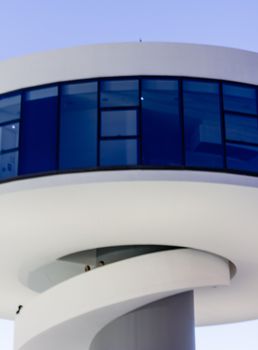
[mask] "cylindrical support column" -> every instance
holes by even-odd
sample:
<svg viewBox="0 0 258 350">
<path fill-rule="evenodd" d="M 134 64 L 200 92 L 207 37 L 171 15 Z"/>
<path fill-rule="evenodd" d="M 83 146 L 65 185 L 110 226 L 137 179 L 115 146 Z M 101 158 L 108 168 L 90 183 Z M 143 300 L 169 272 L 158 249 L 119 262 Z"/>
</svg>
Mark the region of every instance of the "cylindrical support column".
<svg viewBox="0 0 258 350">
<path fill-rule="evenodd" d="M 100 331 L 96 336 L 92 343 L 90 350 L 158 350 L 195 350 L 194 321 L 193 291 L 183 293 L 160 300 L 133 311 L 115 320 Z"/>
</svg>

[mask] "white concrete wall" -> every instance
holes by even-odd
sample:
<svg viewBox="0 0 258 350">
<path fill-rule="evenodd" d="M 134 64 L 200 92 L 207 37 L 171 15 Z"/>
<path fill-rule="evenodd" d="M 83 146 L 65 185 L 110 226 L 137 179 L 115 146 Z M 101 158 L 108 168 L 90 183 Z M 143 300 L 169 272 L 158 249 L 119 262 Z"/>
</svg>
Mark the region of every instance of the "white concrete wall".
<svg viewBox="0 0 258 350">
<path fill-rule="evenodd" d="M 220 79 L 254 84 L 258 84 L 258 54 L 246 51 L 221 47 L 202 45 L 165 43 L 122 43 L 124 44 L 97 45 L 85 46 L 42 53 L 0 62 L 0 93 L 2 93 L 27 87 L 63 81 L 101 77 L 106 77 L 134 75 L 158 75 L 181 76 Z"/>
</svg>

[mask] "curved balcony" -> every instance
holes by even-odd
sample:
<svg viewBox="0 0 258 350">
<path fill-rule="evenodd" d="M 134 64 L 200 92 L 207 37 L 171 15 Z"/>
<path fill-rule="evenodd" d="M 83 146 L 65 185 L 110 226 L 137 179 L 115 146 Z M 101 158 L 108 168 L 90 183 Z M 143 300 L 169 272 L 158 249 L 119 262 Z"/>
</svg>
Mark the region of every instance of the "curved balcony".
<svg viewBox="0 0 258 350">
<path fill-rule="evenodd" d="M 98 268 L 63 282 L 43 293 L 23 309 L 16 322 L 16 349 L 25 350 L 53 348 L 58 349 L 90 349 L 92 343 L 104 327 L 121 316 L 133 310 L 161 299 L 184 292 L 199 288 L 208 288 L 218 286 L 227 286 L 230 281 L 230 271 L 228 263 L 225 259 L 190 249 L 165 250 L 164 251 L 138 256 Z"/>
</svg>

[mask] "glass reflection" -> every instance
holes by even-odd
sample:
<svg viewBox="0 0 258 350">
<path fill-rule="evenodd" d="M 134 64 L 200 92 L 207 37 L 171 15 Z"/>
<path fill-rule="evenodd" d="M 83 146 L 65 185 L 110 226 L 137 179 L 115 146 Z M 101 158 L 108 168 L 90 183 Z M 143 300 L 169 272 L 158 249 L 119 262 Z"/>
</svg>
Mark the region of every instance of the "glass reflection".
<svg viewBox="0 0 258 350">
<path fill-rule="evenodd" d="M 57 170 L 57 141 L 58 119 L 58 90 L 57 86 L 48 87 L 28 90 L 25 94 L 23 104 L 23 111 L 21 129 L 20 160 L 19 168 L 20 174 L 32 174 Z"/>
<path fill-rule="evenodd" d="M 20 119 L 21 98 L 21 97 L 20 93 L 17 95 L 0 97 L 0 124 Z"/>
<path fill-rule="evenodd" d="M 68 84 L 63 86 L 61 92 L 60 125 L 60 156 L 59 154 L 60 169 L 74 169 L 92 167 L 96 167 L 97 163 L 97 129 L 98 125 L 97 94 L 97 82 L 88 82 L 90 83 Z"/>
<path fill-rule="evenodd" d="M 100 166 L 132 166 L 137 164 L 137 141 L 133 139 L 124 139 L 122 140 L 102 140 L 100 146 Z"/>
<path fill-rule="evenodd" d="M 226 114 L 225 116 L 226 136 L 227 140 L 243 142 L 248 143 L 254 143 L 258 144 L 258 119 L 255 117 L 250 117 L 242 115 L 238 115 Z"/>
<path fill-rule="evenodd" d="M 228 142 L 226 146 L 227 154 L 227 165 L 228 169 L 244 171 L 242 172 L 258 172 L 258 147 L 246 145 L 235 144 Z"/>
<path fill-rule="evenodd" d="M 5 95 L 0 98 L 0 179 L 5 179 L 17 176 L 18 166 L 18 158 L 19 136 L 19 122 L 20 118 L 21 106 L 21 94 L 13 94 L 11 95 Z"/>
<path fill-rule="evenodd" d="M 138 91 L 138 80 L 104 80 L 106 81 L 101 81 L 100 104 L 102 108 L 113 107 L 137 106 L 139 102 Z"/>
<path fill-rule="evenodd" d="M 223 84 L 224 109 L 228 111 L 232 111 L 248 113 L 253 114 L 257 113 L 256 90 L 255 88 L 236 85 L 230 84 Z"/>
<path fill-rule="evenodd" d="M 111 110 L 113 111 L 108 110 L 109 111 L 102 111 L 101 116 L 101 137 L 110 137 L 131 136 L 137 136 L 137 110 Z"/>
<path fill-rule="evenodd" d="M 11 152 L 0 154 L 0 176 L 1 180 L 3 180 L 17 176 L 18 166 L 18 151 L 13 151 L 15 152 Z"/>
<path fill-rule="evenodd" d="M 142 84 L 142 144 L 143 164 L 148 165 L 156 165 L 165 166 L 182 164 L 182 151 L 181 126 L 179 112 L 179 102 L 178 82 L 177 80 L 143 79 Z"/>
<path fill-rule="evenodd" d="M 216 83 L 189 81 L 183 81 L 184 116 L 186 159 L 186 165 L 195 167 L 214 168 L 223 168 L 223 152 L 221 132 L 221 119 L 220 110 L 219 91 L 218 84 Z"/>
<path fill-rule="evenodd" d="M 0 126 L 0 152 L 5 151 L 16 148 L 18 147 L 19 135 L 19 123 L 10 123 L 12 124 L 7 124 Z"/>
</svg>

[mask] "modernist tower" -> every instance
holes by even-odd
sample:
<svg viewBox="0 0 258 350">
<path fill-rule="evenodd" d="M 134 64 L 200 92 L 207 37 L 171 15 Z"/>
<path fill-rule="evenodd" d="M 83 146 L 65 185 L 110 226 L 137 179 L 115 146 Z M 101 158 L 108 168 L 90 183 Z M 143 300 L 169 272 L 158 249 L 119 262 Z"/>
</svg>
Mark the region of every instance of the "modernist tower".
<svg viewBox="0 0 258 350">
<path fill-rule="evenodd" d="M 16 319 L 15 349 L 20 350 L 190 350 L 194 349 L 194 325 L 207 325 L 256 319 L 258 313 L 258 54 L 239 50 L 208 46 L 156 43 L 138 43 L 88 46 L 29 56 L 0 63 L 0 205 L 1 219 L 0 242 L 0 317 Z"/>
</svg>

